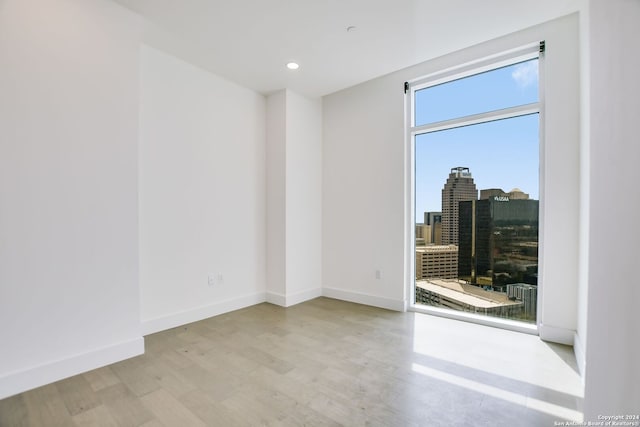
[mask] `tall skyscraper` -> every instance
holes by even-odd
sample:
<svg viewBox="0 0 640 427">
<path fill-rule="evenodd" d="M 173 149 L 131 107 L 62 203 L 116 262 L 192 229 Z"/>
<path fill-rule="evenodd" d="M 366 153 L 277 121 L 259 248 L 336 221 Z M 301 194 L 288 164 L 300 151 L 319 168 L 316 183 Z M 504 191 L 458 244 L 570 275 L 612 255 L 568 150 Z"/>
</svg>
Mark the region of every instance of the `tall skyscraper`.
<svg viewBox="0 0 640 427">
<path fill-rule="evenodd" d="M 508 284 L 521 283 L 537 286 L 538 258 L 538 218 L 539 204 L 538 200 L 522 199 L 512 200 L 505 196 L 494 196 L 488 199 L 461 202 L 459 208 L 459 242 L 458 277 L 474 284 L 489 286 L 503 292 Z"/>
<path fill-rule="evenodd" d="M 478 193 L 469 168 L 465 167 L 454 167 L 451 171 L 442 191 L 442 244 L 447 245 L 451 244 L 458 245 L 459 241 L 458 234 L 459 202 L 463 201 L 478 200 Z"/>
</svg>

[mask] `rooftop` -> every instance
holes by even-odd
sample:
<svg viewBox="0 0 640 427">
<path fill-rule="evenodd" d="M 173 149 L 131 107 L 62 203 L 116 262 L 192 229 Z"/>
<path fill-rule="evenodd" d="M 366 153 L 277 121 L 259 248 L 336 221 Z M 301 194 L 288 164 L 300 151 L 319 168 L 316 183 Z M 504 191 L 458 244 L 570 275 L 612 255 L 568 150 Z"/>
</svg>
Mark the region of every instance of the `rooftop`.
<svg viewBox="0 0 640 427">
<path fill-rule="evenodd" d="M 416 247 L 416 252 L 424 253 L 425 252 L 458 252 L 458 249 L 459 250 L 457 245 L 427 245 L 429 246 L 424 246 Z"/>
<path fill-rule="evenodd" d="M 467 284 L 458 280 L 434 279 L 422 280 L 416 281 L 416 286 L 432 292 L 440 294 L 447 298 L 454 300 L 479 308 L 492 308 L 502 306 L 522 304 L 520 302 L 512 301 L 504 294 L 487 291 L 475 286 Z"/>
</svg>

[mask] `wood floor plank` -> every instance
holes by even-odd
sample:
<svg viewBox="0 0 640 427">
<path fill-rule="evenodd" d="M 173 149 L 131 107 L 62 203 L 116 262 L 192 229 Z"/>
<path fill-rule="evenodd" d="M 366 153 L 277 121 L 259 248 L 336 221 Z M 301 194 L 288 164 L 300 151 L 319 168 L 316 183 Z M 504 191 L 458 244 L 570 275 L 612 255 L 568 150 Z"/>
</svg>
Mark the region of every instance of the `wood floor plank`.
<svg viewBox="0 0 640 427">
<path fill-rule="evenodd" d="M 145 423 L 154 419 L 153 414 L 145 407 L 137 396 L 123 383 L 119 383 L 101 390 L 97 392 L 100 399 L 121 427 L 135 427 Z"/>
<path fill-rule="evenodd" d="M 309 381 L 303 380 L 301 381 L 294 377 L 289 376 L 291 373 L 284 375 L 279 374 L 267 368 L 262 367 L 251 373 L 251 379 L 250 384 L 255 384 L 266 387 L 286 395 L 293 397 L 302 405 L 307 405 L 317 395 L 318 391 Z"/>
<path fill-rule="evenodd" d="M 142 396 L 151 392 L 159 389 L 161 386 L 155 378 L 144 370 L 145 360 L 149 361 L 153 358 L 148 357 L 144 359 L 140 356 L 111 365 L 112 370 L 125 385 L 138 396 Z"/>
<path fill-rule="evenodd" d="M 367 417 L 362 408 L 355 407 L 351 404 L 347 405 L 323 393 L 320 393 L 309 403 L 309 407 L 338 423 L 346 426 L 365 425 L 367 421 Z"/>
<path fill-rule="evenodd" d="M 258 402 L 265 407 L 270 409 L 273 413 L 283 414 L 283 418 L 278 419 L 285 425 L 292 424 L 297 426 L 301 425 L 318 426 L 333 426 L 338 424 L 334 421 L 313 409 L 307 403 L 313 400 L 313 397 L 305 398 L 303 391 L 304 384 L 295 393 L 285 392 L 274 390 L 271 383 L 266 382 L 264 383 L 252 383 L 245 385 L 245 394 L 249 395 L 254 403 Z M 276 382 L 280 382 L 282 378 L 276 378 Z"/>
<path fill-rule="evenodd" d="M 271 369 L 280 374 L 284 374 L 293 369 L 295 366 L 267 352 L 255 347 L 250 347 L 238 351 L 238 354 L 246 358 L 254 361 L 265 367 Z"/>
<path fill-rule="evenodd" d="M 172 369 L 178 369 L 186 367 L 192 365 L 194 362 L 189 358 L 174 348 L 171 348 L 164 351 L 159 352 L 158 359 L 161 360 L 171 366 Z"/>
<path fill-rule="evenodd" d="M 228 371 L 218 369 L 206 368 L 200 365 L 192 365 L 179 371 L 181 375 L 197 387 L 200 392 L 205 393 L 214 400 L 219 401 L 224 399 L 234 392 L 238 384 L 242 382 L 243 375 L 234 375 Z"/>
<path fill-rule="evenodd" d="M 27 392 L 23 395 L 28 413 L 28 420 L 26 425 L 31 426 L 38 426 L 67 427 L 74 424 L 72 419 L 62 398 L 55 384 L 50 384 Z"/>
<path fill-rule="evenodd" d="M 287 419 L 287 414 L 275 408 L 266 406 L 255 398 L 252 390 L 244 390 L 233 394 L 220 403 L 232 412 L 242 414 L 243 418 L 253 426 L 273 425 L 297 427 L 298 425 Z"/>
<path fill-rule="evenodd" d="M 200 366 L 210 370 L 215 371 L 222 369 L 228 372 L 236 372 L 240 375 L 250 372 L 256 369 L 261 365 L 257 362 L 241 355 L 236 348 L 227 345 L 228 340 L 232 340 L 234 337 L 224 338 L 225 339 L 218 338 L 219 341 L 215 341 L 216 346 L 205 353 L 197 353 L 192 352 L 187 355 L 191 360 Z M 244 345 L 238 348 L 244 349 Z"/>
<path fill-rule="evenodd" d="M 97 369 L 84 373 L 83 376 L 87 381 L 91 387 L 94 391 L 98 391 L 107 387 L 120 383 L 120 380 L 111 369 L 109 366 Z"/>
<path fill-rule="evenodd" d="M 160 360 L 155 360 L 145 367 L 145 371 L 149 373 L 159 383 L 161 388 L 167 390 L 174 396 L 178 397 L 189 392 L 197 389 L 197 386 L 190 381 L 177 370 L 172 370 L 168 364 Z"/>
<path fill-rule="evenodd" d="M 20 394 L 6 399 L 0 400 L 0 427 L 5 426 L 24 426 L 28 425 L 29 416 L 27 407 L 24 398 L 24 394 Z"/>
<path fill-rule="evenodd" d="M 159 389 L 140 397 L 142 402 L 155 416 L 159 420 L 164 424 L 168 426 L 189 426 L 193 427 L 206 426 L 206 424 L 167 391 L 163 389 Z"/>
<path fill-rule="evenodd" d="M 208 427 L 249 427 L 252 425 L 240 414 L 230 410 L 216 400 L 210 397 L 209 394 L 198 391 L 193 391 L 180 397 L 180 402 L 192 412 L 205 422 Z"/>
<path fill-rule="evenodd" d="M 78 427 L 120 427 L 119 424 L 106 407 L 101 405 L 80 413 L 72 417 L 74 424 Z"/>
<path fill-rule="evenodd" d="M 142 427 L 169 427 L 171 426 L 167 426 L 156 419 L 154 419 L 141 425 L 139 426 Z"/>
<path fill-rule="evenodd" d="M 83 375 L 77 375 L 58 382 L 56 386 L 60 395 L 66 406 L 70 415 L 73 416 L 96 407 L 100 405 L 101 403 L 99 399 Z"/>
</svg>

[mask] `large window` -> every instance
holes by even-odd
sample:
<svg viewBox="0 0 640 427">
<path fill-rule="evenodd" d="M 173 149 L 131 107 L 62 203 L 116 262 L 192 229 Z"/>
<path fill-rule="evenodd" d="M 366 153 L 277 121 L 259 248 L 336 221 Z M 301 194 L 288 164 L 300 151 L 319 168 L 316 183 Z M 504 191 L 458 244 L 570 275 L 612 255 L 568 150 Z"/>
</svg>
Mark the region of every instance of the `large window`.
<svg viewBox="0 0 640 427">
<path fill-rule="evenodd" d="M 532 323 L 536 323 L 538 291 L 539 166 L 540 88 L 539 79 L 541 62 L 539 46 L 531 46 L 454 70 L 426 77 L 408 84 L 411 118 L 408 124 L 413 164 L 414 250 L 415 254 L 413 290 L 415 304 L 424 306 Z"/>
</svg>

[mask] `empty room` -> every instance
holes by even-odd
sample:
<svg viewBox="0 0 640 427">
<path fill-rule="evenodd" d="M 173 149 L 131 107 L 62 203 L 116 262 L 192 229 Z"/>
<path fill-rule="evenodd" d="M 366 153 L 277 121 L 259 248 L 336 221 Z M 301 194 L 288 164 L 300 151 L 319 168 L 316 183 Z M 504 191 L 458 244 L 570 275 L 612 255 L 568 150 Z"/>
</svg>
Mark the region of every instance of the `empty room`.
<svg viewBox="0 0 640 427">
<path fill-rule="evenodd" d="M 640 328 L 637 277 L 640 223 L 636 220 L 640 153 L 635 121 L 640 113 L 639 0 L 448 1 L 221 0 L 0 0 L 0 426 L 233 426 L 276 425 L 475 426 L 640 425 Z"/>
</svg>

